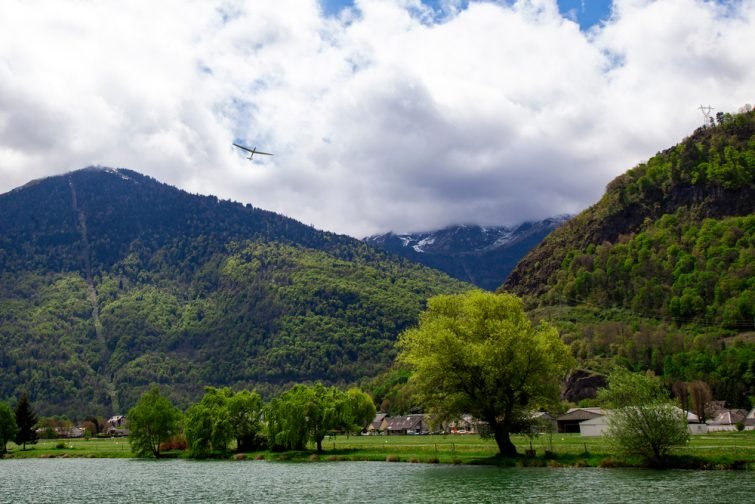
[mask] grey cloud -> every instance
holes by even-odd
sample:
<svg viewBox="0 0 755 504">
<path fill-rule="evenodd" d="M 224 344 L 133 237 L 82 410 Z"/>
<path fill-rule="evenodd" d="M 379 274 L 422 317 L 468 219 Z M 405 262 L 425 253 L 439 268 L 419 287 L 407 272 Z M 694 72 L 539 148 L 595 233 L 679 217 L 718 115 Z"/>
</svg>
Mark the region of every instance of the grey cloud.
<svg viewBox="0 0 755 504">
<path fill-rule="evenodd" d="M 35 6 L 21 2 L 0 4 L 0 193 L 25 183 L 28 179 L 94 164 L 128 167 L 191 191 L 213 194 L 277 211 L 321 228 L 361 236 L 390 230 L 411 232 L 455 223 L 506 224 L 577 211 L 597 201 L 610 179 L 690 133 L 700 123 L 696 107 L 704 102 L 726 112 L 753 100 L 755 45 L 742 43 L 755 29 L 755 3 L 741 2 L 725 11 L 700 0 L 649 3 L 617 0 L 613 18 L 586 34 L 560 15 L 551 0 L 531 0 L 508 4 L 445 0 L 441 17 L 398 0 L 363 0 L 339 18 L 324 18 L 315 0 L 185 2 L 170 0 L 157 4 L 141 0 L 118 6 L 40 0 Z M 250 163 L 230 146 L 237 139 L 275 153 L 275 157 Z M 84 47 L 86 54 L 71 60 Z M 97 21 L 104 16 L 107 30 Z"/>
</svg>

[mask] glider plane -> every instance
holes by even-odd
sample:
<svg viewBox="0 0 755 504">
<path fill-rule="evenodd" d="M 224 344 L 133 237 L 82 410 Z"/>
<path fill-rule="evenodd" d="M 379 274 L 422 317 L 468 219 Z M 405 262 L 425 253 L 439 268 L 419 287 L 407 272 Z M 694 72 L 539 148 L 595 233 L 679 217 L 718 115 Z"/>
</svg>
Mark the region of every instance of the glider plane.
<svg viewBox="0 0 755 504">
<path fill-rule="evenodd" d="M 255 154 L 272 156 L 274 154 L 258 151 L 257 152 L 256 147 L 250 149 L 250 148 L 234 143 L 233 144 L 234 146 L 238 148 L 248 152 L 250 156 L 246 159 L 252 160 L 252 159 Z"/>
</svg>

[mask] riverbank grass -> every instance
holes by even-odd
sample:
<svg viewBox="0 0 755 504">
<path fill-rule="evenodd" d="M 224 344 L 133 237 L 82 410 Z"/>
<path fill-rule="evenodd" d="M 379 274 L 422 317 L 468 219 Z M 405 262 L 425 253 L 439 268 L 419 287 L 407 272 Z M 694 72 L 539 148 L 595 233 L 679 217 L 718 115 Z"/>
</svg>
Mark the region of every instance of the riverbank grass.
<svg viewBox="0 0 755 504">
<path fill-rule="evenodd" d="M 281 453 L 265 451 L 247 453 L 236 459 L 257 460 L 311 462 L 346 461 L 384 461 L 453 464 L 480 464 L 506 466 L 632 467 L 642 465 L 641 459 L 626 459 L 615 453 L 606 439 L 582 437 L 577 434 L 554 434 L 551 445 L 546 438 L 536 439 L 533 444 L 534 456 L 498 457 L 496 443 L 473 435 L 389 436 L 348 436 L 343 435 L 328 437 L 323 441 L 324 452 L 318 454 L 313 449 L 302 451 Z M 755 431 L 725 432 L 691 436 L 689 446 L 674 451 L 670 461 L 672 467 L 703 469 L 736 469 L 755 470 Z M 124 458 L 133 457 L 127 438 L 93 438 L 83 439 L 40 440 L 36 445 L 27 445 L 26 451 L 10 442 L 7 458 L 46 458 L 59 457 Z M 520 454 L 530 449 L 529 439 L 515 434 L 512 438 Z M 166 452 L 165 457 L 189 457 L 186 452 Z M 216 454 L 218 458 L 235 458 L 233 453 Z"/>
</svg>

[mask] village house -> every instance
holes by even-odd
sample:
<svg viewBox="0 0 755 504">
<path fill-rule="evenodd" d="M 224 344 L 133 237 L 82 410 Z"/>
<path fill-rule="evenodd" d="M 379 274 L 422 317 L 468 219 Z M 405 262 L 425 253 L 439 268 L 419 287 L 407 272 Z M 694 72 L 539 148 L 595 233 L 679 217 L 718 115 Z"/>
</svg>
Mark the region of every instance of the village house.
<svg viewBox="0 0 755 504">
<path fill-rule="evenodd" d="M 565 414 L 561 415 L 556 418 L 557 428 L 559 433 L 580 433 L 580 423 L 587 420 L 591 420 L 604 415 L 605 414 L 605 410 L 601 408 L 591 408 L 570 408 Z"/>
<path fill-rule="evenodd" d="M 455 420 L 450 422 L 443 427 L 443 431 L 452 434 L 486 434 L 489 430 L 489 426 L 487 422 L 478 419 L 469 414 L 466 414 Z"/>
<path fill-rule="evenodd" d="M 387 424 L 387 422 L 385 426 L 383 424 L 387 416 L 387 413 L 377 413 L 371 423 L 367 426 L 363 432 L 373 435 L 378 434 L 383 431 Z"/>
<path fill-rule="evenodd" d="M 426 416 L 423 414 L 413 414 L 409 415 L 393 417 L 388 417 L 383 420 L 385 424 L 384 432 L 389 435 L 427 434 L 430 431 L 428 422 Z"/>
<path fill-rule="evenodd" d="M 126 417 L 122 415 L 110 417 L 106 422 L 106 433 L 111 436 L 128 436 L 128 431 L 126 421 Z"/>
<path fill-rule="evenodd" d="M 745 429 L 748 430 L 754 430 L 755 428 L 755 408 L 753 408 L 749 413 L 745 419 Z"/>
<path fill-rule="evenodd" d="M 736 430 L 737 423 L 741 423 L 746 425 L 746 420 L 748 416 L 747 410 L 741 409 L 721 409 L 716 413 L 715 417 L 707 422 L 708 427 L 708 431 L 712 432 L 719 431 L 731 431 Z"/>
<path fill-rule="evenodd" d="M 608 420 L 611 414 L 611 410 L 604 410 L 604 414 L 597 417 L 580 422 L 579 429 L 581 436 L 588 437 L 597 437 L 605 434 L 608 428 Z M 708 425 L 699 422 L 699 418 L 693 412 L 685 412 L 680 408 L 676 408 L 680 415 L 686 416 L 689 434 L 703 434 L 708 432 Z"/>
</svg>

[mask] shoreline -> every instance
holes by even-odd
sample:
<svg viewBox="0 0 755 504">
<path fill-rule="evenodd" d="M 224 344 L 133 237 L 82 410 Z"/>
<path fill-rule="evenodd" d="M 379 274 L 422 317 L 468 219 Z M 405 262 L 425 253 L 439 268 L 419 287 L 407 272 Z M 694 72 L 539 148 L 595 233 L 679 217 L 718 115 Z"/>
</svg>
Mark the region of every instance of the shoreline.
<svg viewBox="0 0 755 504">
<path fill-rule="evenodd" d="M 519 453 L 516 457 L 503 457 L 498 454 L 495 442 L 477 435 L 379 436 L 328 436 L 323 443 L 323 452 L 317 453 L 314 447 L 300 451 L 277 452 L 265 450 L 237 453 L 232 449 L 211 454 L 205 458 L 190 457 L 189 452 L 180 450 L 165 450 L 160 458 L 195 460 L 264 460 L 274 462 L 309 462 L 368 461 L 454 465 L 482 465 L 502 467 L 575 467 L 630 468 L 649 467 L 642 457 L 623 457 L 615 451 L 607 439 L 599 437 L 583 437 L 578 434 L 556 434 L 552 438 L 542 437 L 533 441 L 521 435 L 511 436 Z M 693 436 L 686 447 L 676 449 L 667 460 L 667 468 L 713 470 L 755 470 L 755 431 L 744 431 Z M 8 447 L 10 452 L 0 456 L 4 459 L 43 458 L 136 458 L 126 437 L 94 437 L 90 438 L 68 438 L 39 440 L 36 445 L 28 445 L 25 451 L 11 442 Z"/>
<path fill-rule="evenodd" d="M 47 459 L 69 458 L 74 459 L 94 458 L 99 459 L 175 460 L 242 462 L 243 461 L 259 461 L 287 463 L 374 462 L 425 464 L 429 465 L 484 466 L 507 468 L 538 467 L 543 468 L 601 468 L 605 469 L 622 468 L 649 469 L 663 470 L 668 469 L 701 470 L 755 471 L 755 458 L 739 459 L 721 456 L 716 458 L 684 455 L 672 455 L 664 466 L 656 467 L 646 464 L 639 458 L 618 459 L 611 455 L 605 454 L 586 453 L 574 455 L 570 454 L 540 455 L 530 456 L 522 454 L 512 457 L 495 456 L 489 457 L 471 457 L 461 458 L 451 453 L 446 452 L 430 457 L 419 454 L 407 454 L 389 453 L 385 455 L 363 450 L 341 450 L 318 453 L 314 451 L 300 451 L 278 452 L 264 451 L 244 453 L 223 452 L 206 457 L 191 457 L 184 451 L 167 452 L 158 459 L 137 457 L 129 451 L 123 452 L 103 452 L 67 449 L 53 450 L 42 450 L 27 449 L 7 453 L 0 456 L 1 460 Z"/>
</svg>

